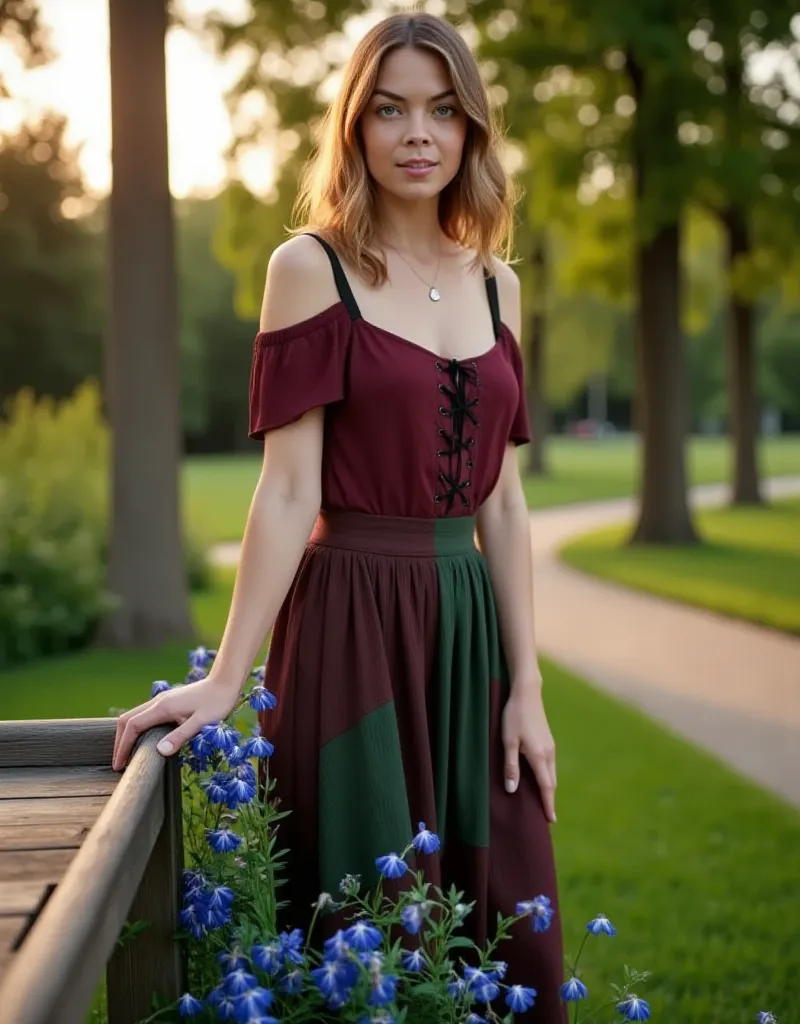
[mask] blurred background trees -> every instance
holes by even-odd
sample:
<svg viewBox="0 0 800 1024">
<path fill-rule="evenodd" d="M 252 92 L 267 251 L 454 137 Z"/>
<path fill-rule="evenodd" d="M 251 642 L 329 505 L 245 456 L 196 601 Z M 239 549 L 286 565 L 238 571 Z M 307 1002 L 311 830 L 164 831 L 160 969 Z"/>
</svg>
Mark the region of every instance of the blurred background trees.
<svg viewBox="0 0 800 1024">
<path fill-rule="evenodd" d="M 766 432 L 800 429 L 800 19 L 787 0 L 648 0 L 632 6 L 612 0 L 443 0 L 434 8 L 458 24 L 478 55 L 494 102 L 503 107 L 509 165 L 522 185 L 515 245 L 523 288 L 524 344 L 535 442 L 524 455 L 527 472 L 548 474 L 547 436 L 552 432 L 596 436 L 636 430 L 641 440 L 640 512 L 634 540 L 685 544 L 697 538 L 686 497 L 685 440 L 690 433 L 728 433 L 733 440 L 732 497 L 739 504 L 762 501 L 758 439 Z M 144 214 L 129 216 L 127 227 L 163 259 L 151 282 L 166 281 L 175 265 L 177 309 L 169 287 L 140 306 L 122 286 L 148 262 L 128 243 L 121 246 L 109 278 L 109 200 L 89 194 L 59 113 L 31 120 L 0 137 L 0 402 L 29 387 L 35 396 L 65 398 L 88 379 L 104 380 L 107 400 L 113 375 L 104 356 L 109 322 L 126 325 L 116 351 L 132 358 L 115 385 L 137 406 L 134 419 L 111 426 L 131 444 L 115 461 L 134 494 L 171 491 L 181 453 L 230 453 L 245 450 L 250 357 L 268 259 L 290 222 L 298 174 L 313 145 L 314 131 L 355 39 L 385 11 L 361 0 L 253 0 L 244 20 L 169 12 L 223 55 L 236 55 L 238 74 L 228 99 L 234 133 L 228 182 L 218 195 L 167 202 L 161 165 L 159 224 L 142 231 Z M 53 56 L 35 0 L 10 0 L 0 7 L 0 39 L 31 68 Z M 152 198 L 140 179 L 153 160 L 136 162 L 137 148 L 152 155 L 140 99 L 116 110 L 131 195 Z M 135 95 L 147 78 L 151 128 L 162 116 L 164 84 L 130 57 L 137 39 L 125 32 L 128 60 L 116 65 L 117 97 Z M 260 144 L 270 154 L 276 175 L 269 195 L 254 194 L 236 171 L 236 156 Z M 152 592 L 154 539 L 127 532 L 118 543 Z M 175 494 L 157 512 L 137 505 L 133 519 L 151 518 L 167 549 L 177 547 Z M 165 23 L 161 3 L 151 0 L 150 63 L 155 67 Z M 147 383 L 166 377 L 161 425 L 148 413 Z M 162 619 L 185 622 L 185 598 L 177 585 Z M 127 0 L 111 0 L 139 19 L 144 8 Z M 176 438 L 169 453 L 157 452 L 156 435 Z M 10 90 L 0 71 L 0 104 Z"/>
</svg>

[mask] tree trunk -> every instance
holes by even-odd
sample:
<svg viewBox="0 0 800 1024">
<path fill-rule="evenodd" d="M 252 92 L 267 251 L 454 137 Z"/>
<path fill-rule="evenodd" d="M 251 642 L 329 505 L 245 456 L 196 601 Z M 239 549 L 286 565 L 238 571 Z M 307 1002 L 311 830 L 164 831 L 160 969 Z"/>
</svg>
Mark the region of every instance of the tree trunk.
<svg viewBox="0 0 800 1024">
<path fill-rule="evenodd" d="M 172 209 L 168 177 L 165 64 L 166 0 L 109 0 L 112 119 L 113 184 L 109 207 L 111 318 L 106 367 L 106 389 L 112 433 L 113 464 L 109 583 L 120 604 L 106 621 L 101 638 L 117 646 L 148 645 L 192 635 L 179 506 L 179 471 L 181 458 L 179 348 Z"/>
<path fill-rule="evenodd" d="M 630 50 L 625 57 L 637 107 L 633 138 L 633 162 L 636 203 L 634 213 L 637 236 L 635 258 L 635 288 L 637 299 L 635 343 L 637 370 L 636 420 L 642 439 L 642 452 L 639 517 L 630 542 L 674 545 L 698 542 L 688 505 L 685 463 L 685 441 L 688 425 L 688 395 L 681 318 L 682 314 L 680 204 L 663 189 L 659 191 L 658 170 L 651 163 L 643 113 L 649 102 L 652 121 L 646 131 L 664 131 L 675 137 L 674 108 L 648 93 L 645 70 Z"/>
<path fill-rule="evenodd" d="M 733 504 L 760 504 L 762 500 L 757 461 L 758 415 L 755 327 L 755 317 L 752 303 L 736 295 L 729 284 L 729 301 L 727 331 L 729 408 L 730 426 L 734 449 L 734 465 L 732 495 Z M 728 248 L 727 253 L 729 283 L 738 257 L 750 253 L 750 236 L 745 214 L 733 206 L 725 213 L 724 220 L 727 231 Z"/>
<path fill-rule="evenodd" d="M 526 399 L 533 438 L 529 447 L 526 468 L 528 473 L 539 476 L 547 475 L 546 443 L 550 428 L 549 408 L 546 397 L 545 384 L 545 354 L 547 267 L 545 243 L 541 236 L 537 236 L 533 246 L 531 259 L 534 273 L 533 306 L 527 333 L 528 346 Z"/>
<path fill-rule="evenodd" d="M 637 282 L 638 308 L 636 344 L 641 394 L 639 413 L 643 437 L 639 519 L 632 540 L 639 543 L 684 544 L 697 541 L 687 501 L 685 462 L 685 438 L 687 427 L 687 391 L 680 317 L 680 230 L 677 222 L 660 228 L 652 240 L 640 242 L 637 254 Z"/>
</svg>

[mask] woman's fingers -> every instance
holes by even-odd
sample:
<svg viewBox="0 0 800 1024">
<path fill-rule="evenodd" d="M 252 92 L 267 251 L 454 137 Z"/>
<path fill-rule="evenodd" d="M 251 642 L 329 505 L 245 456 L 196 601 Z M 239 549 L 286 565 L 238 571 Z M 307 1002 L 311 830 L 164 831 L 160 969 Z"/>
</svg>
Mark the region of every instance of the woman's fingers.
<svg viewBox="0 0 800 1024">
<path fill-rule="evenodd" d="M 205 723 L 195 714 L 184 721 L 181 725 L 166 736 L 158 743 L 157 748 L 162 755 L 169 756 L 180 750 L 182 746 L 194 737 L 200 730 Z"/>
<path fill-rule="evenodd" d="M 555 761 L 555 749 L 549 749 L 530 755 L 526 754 L 538 784 L 543 805 L 547 819 L 551 822 L 556 822 L 555 801 L 556 778 Z"/>
<path fill-rule="evenodd" d="M 504 774 L 505 784 L 505 788 L 508 793 L 512 793 L 516 792 L 519 781 L 519 746 L 518 742 L 508 741 L 505 745 Z"/>
<path fill-rule="evenodd" d="M 112 765 L 114 770 L 119 771 L 126 765 L 137 739 L 145 732 L 158 725 L 181 720 L 182 716 L 178 712 L 171 710 L 168 704 L 158 698 L 154 699 L 139 707 L 123 714 L 118 721 Z"/>
</svg>

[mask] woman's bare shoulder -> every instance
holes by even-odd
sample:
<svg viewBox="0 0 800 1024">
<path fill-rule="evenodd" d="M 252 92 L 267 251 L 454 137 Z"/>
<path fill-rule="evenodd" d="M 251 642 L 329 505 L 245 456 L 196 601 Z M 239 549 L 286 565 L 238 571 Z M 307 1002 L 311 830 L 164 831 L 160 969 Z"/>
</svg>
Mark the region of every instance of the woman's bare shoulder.
<svg viewBox="0 0 800 1024">
<path fill-rule="evenodd" d="M 273 251 L 268 264 L 260 321 L 261 331 L 279 330 L 310 318 L 337 303 L 339 299 L 328 256 L 318 241 L 307 234 L 294 236 L 281 244 Z"/>
</svg>

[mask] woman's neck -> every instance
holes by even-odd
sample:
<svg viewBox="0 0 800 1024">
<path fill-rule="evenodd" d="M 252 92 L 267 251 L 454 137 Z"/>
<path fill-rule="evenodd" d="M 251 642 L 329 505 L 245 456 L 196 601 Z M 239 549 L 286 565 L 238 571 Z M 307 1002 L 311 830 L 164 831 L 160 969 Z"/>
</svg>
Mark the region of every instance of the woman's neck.
<svg viewBox="0 0 800 1024">
<path fill-rule="evenodd" d="M 445 240 L 438 218 L 438 198 L 416 202 L 403 201 L 386 195 L 379 204 L 378 218 L 380 226 L 380 241 L 405 254 L 410 254 L 421 261 L 430 260 L 435 261 L 441 254 Z"/>
</svg>

